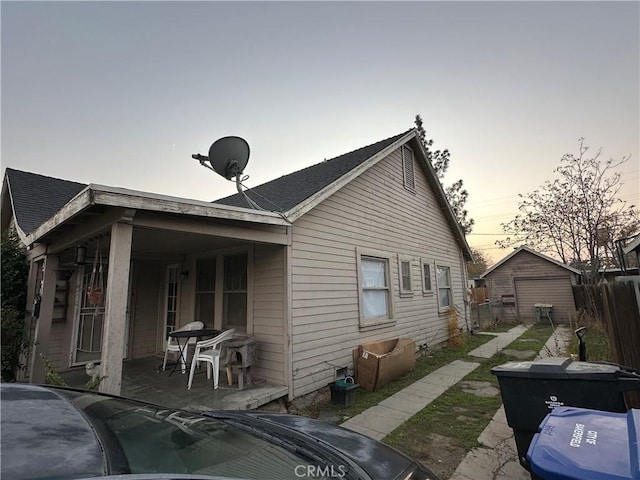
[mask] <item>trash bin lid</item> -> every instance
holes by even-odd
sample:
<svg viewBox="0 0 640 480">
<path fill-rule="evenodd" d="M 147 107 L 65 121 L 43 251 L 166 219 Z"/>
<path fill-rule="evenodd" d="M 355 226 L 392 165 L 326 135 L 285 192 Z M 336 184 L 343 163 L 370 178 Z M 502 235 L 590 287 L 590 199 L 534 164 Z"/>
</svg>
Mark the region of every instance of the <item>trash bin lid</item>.
<svg viewBox="0 0 640 480">
<path fill-rule="evenodd" d="M 638 441 L 640 434 L 640 410 L 631 410 L 626 413 L 616 413 L 569 407 L 558 407 L 548 414 L 531 442 L 527 455 L 533 473 L 546 480 L 640 480 L 639 456 L 640 448 Z"/>
<path fill-rule="evenodd" d="M 520 361 L 508 362 L 500 366 L 492 368 L 491 372 L 498 377 L 515 377 L 551 379 L 599 380 L 615 380 L 619 378 L 621 370 L 620 366 L 613 364 L 606 364 L 574 361 L 570 358 L 562 357 L 551 357 L 532 361 Z"/>
</svg>

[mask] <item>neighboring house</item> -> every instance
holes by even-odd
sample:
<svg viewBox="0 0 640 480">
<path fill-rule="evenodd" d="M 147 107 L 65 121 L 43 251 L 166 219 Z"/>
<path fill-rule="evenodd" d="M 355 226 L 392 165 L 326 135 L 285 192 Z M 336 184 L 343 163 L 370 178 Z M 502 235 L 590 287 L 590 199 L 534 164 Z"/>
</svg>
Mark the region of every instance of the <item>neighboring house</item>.
<svg viewBox="0 0 640 480">
<path fill-rule="evenodd" d="M 572 286 L 579 283 L 580 271 L 545 255 L 539 253 L 527 247 L 520 247 L 481 274 L 480 278 L 485 280 L 485 284 L 489 289 L 491 300 L 495 302 L 500 302 L 505 306 L 504 311 L 508 318 L 530 323 L 536 320 L 535 304 L 549 304 L 553 305 L 551 317 L 554 323 L 568 323 L 570 318 L 575 312 L 575 306 Z"/>
<path fill-rule="evenodd" d="M 623 248 L 623 254 L 628 255 L 634 252 L 636 259 L 638 265 L 640 265 L 640 233 L 631 238 L 628 242 Z"/>
<path fill-rule="evenodd" d="M 27 318 L 34 327 L 35 350 L 27 371 L 30 382 L 44 381 L 43 365 L 37 354 L 44 352 L 57 368 L 67 368 L 100 360 L 105 377 L 100 389 L 119 394 L 122 380 L 122 360 L 161 354 L 165 348 L 167 332 L 196 319 L 210 328 L 234 328 L 254 335 L 257 342 L 257 362 L 252 373 L 272 384 L 286 386 L 289 399 L 308 393 L 333 382 L 338 368 L 353 368 L 352 349 L 363 343 L 400 337 L 413 337 L 417 345 L 442 343 L 447 338 L 447 309 L 454 307 L 460 312 L 460 325 L 468 324 L 466 262 L 472 254 L 414 129 L 269 182 L 246 193 L 269 211 L 248 209 L 240 194 L 211 203 L 92 184 L 86 185 L 7 168 L 2 191 L 2 229 L 14 227 L 27 248 L 31 267 Z M 100 280 L 105 281 L 106 295 L 95 304 L 90 302 L 86 290 Z"/>
</svg>

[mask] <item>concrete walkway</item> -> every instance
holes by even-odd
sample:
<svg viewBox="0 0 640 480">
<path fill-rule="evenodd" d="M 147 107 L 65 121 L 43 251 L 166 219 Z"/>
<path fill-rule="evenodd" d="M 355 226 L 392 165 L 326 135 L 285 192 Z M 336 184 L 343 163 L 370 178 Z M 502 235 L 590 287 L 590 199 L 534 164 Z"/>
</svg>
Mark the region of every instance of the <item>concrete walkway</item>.
<svg viewBox="0 0 640 480">
<path fill-rule="evenodd" d="M 389 397 L 375 406 L 368 409 L 346 421 L 341 426 L 366 435 L 378 440 L 383 438 L 425 407 L 481 364 L 456 360 L 424 377 L 397 393 Z"/>
<path fill-rule="evenodd" d="M 530 474 L 519 464 L 516 446 L 513 436 L 513 430 L 508 426 L 504 410 L 501 406 L 478 439 L 478 443 L 482 446 L 472 449 L 457 468 L 450 480 L 530 480 Z M 537 357 L 561 356 L 565 354 L 571 333 L 570 329 L 565 326 L 558 326 Z"/>
<path fill-rule="evenodd" d="M 528 327 L 524 325 L 518 325 L 507 332 L 501 333 L 496 333 L 480 332 L 477 334 L 486 335 L 491 335 L 497 337 L 473 350 L 468 355 L 486 359 L 490 358 L 512 342 L 526 331 Z"/>
<path fill-rule="evenodd" d="M 374 406 L 344 422 L 340 426 L 362 433 L 378 440 L 382 439 L 478 367 L 481 363 L 456 360 L 426 376 Z M 506 422 L 502 407 L 496 414 L 478 440 L 482 446 L 471 451 L 457 469 L 450 480 L 492 480 L 496 479 L 529 480 L 531 476 L 519 465 L 512 431 Z M 486 333 L 497 337 L 479 347 L 468 354 L 478 358 L 490 358 L 525 332 L 528 327 L 519 325 L 506 332 L 500 333 Z M 564 350 L 565 339 L 568 339 L 569 329 L 559 327 L 540 353 L 541 356 L 560 355 Z"/>
</svg>

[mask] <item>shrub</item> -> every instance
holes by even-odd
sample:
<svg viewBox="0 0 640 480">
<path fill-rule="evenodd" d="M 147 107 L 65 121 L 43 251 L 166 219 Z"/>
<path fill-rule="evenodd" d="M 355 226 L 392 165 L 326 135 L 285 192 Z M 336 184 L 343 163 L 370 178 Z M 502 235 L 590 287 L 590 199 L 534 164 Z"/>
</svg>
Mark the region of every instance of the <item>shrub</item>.
<svg viewBox="0 0 640 480">
<path fill-rule="evenodd" d="M 26 336 L 24 320 L 24 314 L 26 303 L 27 280 L 29 268 L 24 248 L 14 232 L 7 230 L 1 235 L 1 276 L 0 283 L 2 347 L 0 373 L 2 381 L 15 381 L 16 373 L 20 366 L 20 357 L 23 350 L 26 346 Z"/>
<path fill-rule="evenodd" d="M 26 347 L 26 335 L 24 321 L 24 315 L 13 306 L 1 307 L 1 323 L 2 337 L 1 342 L 2 346 L 1 353 L 1 371 L 0 373 L 2 382 L 15 381 L 17 370 L 21 367 L 20 358 L 21 354 Z"/>
</svg>

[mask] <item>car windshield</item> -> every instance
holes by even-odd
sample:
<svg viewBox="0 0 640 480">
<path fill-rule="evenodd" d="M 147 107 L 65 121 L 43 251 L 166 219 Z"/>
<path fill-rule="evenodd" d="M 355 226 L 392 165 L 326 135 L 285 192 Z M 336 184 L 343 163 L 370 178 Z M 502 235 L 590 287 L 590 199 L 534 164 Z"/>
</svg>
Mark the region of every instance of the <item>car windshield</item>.
<svg viewBox="0 0 640 480">
<path fill-rule="evenodd" d="M 107 454 L 110 474 L 145 473 L 162 473 L 212 475 L 248 479 L 275 479 L 326 478 L 330 470 L 308 458 L 295 454 L 288 448 L 255 436 L 233 425 L 228 425 L 217 420 L 186 412 L 160 408 L 116 398 L 67 391 L 61 393 L 71 399 L 85 414 L 97 431 Z"/>
</svg>

